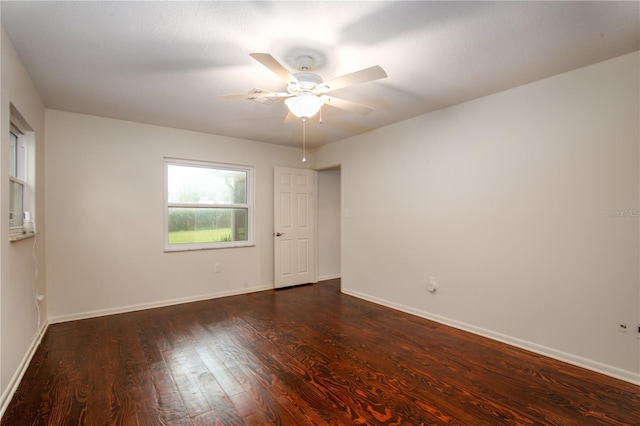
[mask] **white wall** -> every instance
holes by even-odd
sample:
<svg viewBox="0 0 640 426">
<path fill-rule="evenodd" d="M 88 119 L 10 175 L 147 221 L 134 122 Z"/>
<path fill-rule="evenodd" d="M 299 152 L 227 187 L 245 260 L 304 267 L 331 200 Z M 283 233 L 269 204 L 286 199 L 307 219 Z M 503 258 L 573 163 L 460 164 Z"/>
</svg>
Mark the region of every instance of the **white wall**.
<svg viewBox="0 0 640 426">
<path fill-rule="evenodd" d="M 47 223 L 49 231 L 47 242 L 50 322 L 54 322 L 139 308 L 265 289 L 273 287 L 273 166 L 302 167 L 298 149 L 192 132 L 51 110 L 46 110 L 46 135 Z M 255 166 L 256 195 L 255 216 L 255 247 L 163 253 L 163 197 L 164 179 L 163 156 Z M 214 263 L 221 263 L 222 272 L 215 273 Z"/>
<path fill-rule="evenodd" d="M 639 253 L 639 53 L 635 53 L 426 115 L 320 148 L 312 157 L 316 168 L 338 163 L 342 165 L 343 208 L 350 210 L 350 217 L 343 219 L 343 291 L 550 355 L 640 384 L 640 342 L 634 329 L 640 318 Z M 438 289 L 434 295 L 425 290 L 429 276 L 436 277 Z M 624 319 L 631 326 L 627 333 L 618 332 L 618 321 Z"/>
<path fill-rule="evenodd" d="M 318 277 L 319 281 L 331 279 L 340 277 L 341 238 L 340 189 L 340 172 L 339 168 L 331 168 L 333 169 L 323 170 L 318 172 L 318 211 L 317 219 L 318 239 Z"/>
<path fill-rule="evenodd" d="M 44 320 L 39 324 L 35 299 L 33 295 L 34 288 L 39 289 L 41 294 L 46 294 L 44 277 L 45 265 L 44 240 L 45 236 L 44 217 L 44 107 L 35 87 L 24 69 L 6 33 L 1 29 L 1 60 L 0 121 L 1 125 L 0 178 L 0 281 L 0 415 L 5 408 L 33 352 L 46 325 Z M 35 133 L 36 162 L 35 167 L 36 185 L 34 219 L 39 234 L 37 239 L 32 238 L 10 243 L 8 226 L 9 174 L 8 166 L 9 144 L 10 104 L 13 104 Z M 45 303 L 40 303 L 41 319 L 45 319 L 47 314 Z"/>
</svg>

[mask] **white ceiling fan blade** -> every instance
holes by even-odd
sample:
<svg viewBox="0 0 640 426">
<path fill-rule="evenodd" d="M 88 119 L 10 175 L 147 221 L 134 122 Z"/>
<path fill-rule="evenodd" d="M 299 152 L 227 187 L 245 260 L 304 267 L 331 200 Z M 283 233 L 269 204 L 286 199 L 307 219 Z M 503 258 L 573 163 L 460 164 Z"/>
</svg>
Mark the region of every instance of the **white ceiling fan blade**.
<svg viewBox="0 0 640 426">
<path fill-rule="evenodd" d="M 298 83 L 298 80 L 282 65 L 274 58 L 270 54 L 264 53 L 252 53 L 249 55 L 255 59 L 274 73 L 288 84 L 294 83 Z"/>
<path fill-rule="evenodd" d="M 320 85 L 322 94 L 323 93 L 354 85 L 387 77 L 386 72 L 379 66 L 378 65 L 338 77 L 328 81 Z"/>
<path fill-rule="evenodd" d="M 268 97 L 279 98 L 290 97 L 294 95 L 284 92 L 254 92 L 252 93 L 242 94 L 220 95 L 219 97 L 224 100 L 231 99 L 246 99 Z"/>
<path fill-rule="evenodd" d="M 323 96 L 324 104 L 345 110 L 363 115 L 367 114 L 374 110 L 374 108 L 361 104 L 355 102 L 349 101 L 339 98 L 328 96 Z"/>
</svg>

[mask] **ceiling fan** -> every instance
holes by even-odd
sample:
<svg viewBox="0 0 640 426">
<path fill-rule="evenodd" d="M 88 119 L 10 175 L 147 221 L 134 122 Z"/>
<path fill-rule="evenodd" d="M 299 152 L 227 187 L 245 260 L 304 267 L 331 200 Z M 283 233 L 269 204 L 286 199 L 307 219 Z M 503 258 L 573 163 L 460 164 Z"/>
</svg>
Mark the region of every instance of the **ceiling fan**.
<svg viewBox="0 0 640 426">
<path fill-rule="evenodd" d="M 297 58 L 298 72 L 292 74 L 274 58 L 269 53 L 252 53 L 251 56 L 287 83 L 286 92 L 265 92 L 231 95 L 223 95 L 219 97 L 223 99 L 284 98 L 290 113 L 304 121 L 318 113 L 323 105 L 327 105 L 365 115 L 374 109 L 362 104 L 327 95 L 331 91 L 362 83 L 388 77 L 386 72 L 378 65 L 338 77 L 325 82 L 321 76 L 313 72 L 314 59 L 306 54 Z"/>
</svg>

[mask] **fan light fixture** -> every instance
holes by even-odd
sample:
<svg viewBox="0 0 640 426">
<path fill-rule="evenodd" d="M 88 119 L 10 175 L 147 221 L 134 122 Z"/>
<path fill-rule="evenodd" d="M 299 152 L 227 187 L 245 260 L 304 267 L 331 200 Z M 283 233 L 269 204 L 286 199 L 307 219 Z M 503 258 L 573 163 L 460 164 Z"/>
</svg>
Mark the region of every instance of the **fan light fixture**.
<svg viewBox="0 0 640 426">
<path fill-rule="evenodd" d="M 305 119 L 316 115 L 319 111 L 323 103 L 321 98 L 312 94 L 302 92 L 296 96 L 288 98 L 284 101 L 292 114 L 299 118 Z"/>
<path fill-rule="evenodd" d="M 326 95 L 328 92 L 350 86 L 387 77 L 386 72 L 378 65 L 338 77 L 325 82 L 321 76 L 313 72 L 314 56 L 306 54 L 298 57 L 298 68 L 300 72 L 292 74 L 281 64 L 268 53 L 252 53 L 251 56 L 288 84 L 285 92 L 268 92 L 256 89 L 248 94 L 230 95 L 222 95 L 221 99 L 249 99 L 256 100 L 260 98 L 285 98 L 285 103 L 291 114 L 301 119 L 303 127 L 303 156 L 302 161 L 306 162 L 306 122 L 308 118 L 312 117 L 320 112 L 322 105 L 326 103 L 330 106 L 361 114 L 372 112 L 373 108 L 354 102 Z"/>
</svg>

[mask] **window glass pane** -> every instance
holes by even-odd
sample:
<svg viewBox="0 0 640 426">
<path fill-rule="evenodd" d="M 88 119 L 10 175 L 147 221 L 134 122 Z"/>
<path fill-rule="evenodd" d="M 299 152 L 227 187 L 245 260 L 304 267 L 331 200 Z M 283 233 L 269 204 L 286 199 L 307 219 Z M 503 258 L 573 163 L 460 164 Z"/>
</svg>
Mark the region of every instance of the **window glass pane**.
<svg viewBox="0 0 640 426">
<path fill-rule="evenodd" d="M 9 192 L 10 196 L 9 205 L 9 227 L 18 227 L 23 226 L 23 184 L 10 180 Z"/>
<path fill-rule="evenodd" d="M 229 170 L 192 166 L 182 166 L 168 164 L 168 203 L 218 204 L 247 204 L 247 191 L 246 187 L 247 171 Z"/>
<path fill-rule="evenodd" d="M 168 244 L 180 244 L 203 243 L 237 241 L 248 241 L 247 231 L 248 219 L 248 209 L 202 208 L 183 208 L 169 207 L 168 212 Z"/>
<path fill-rule="evenodd" d="M 10 132 L 10 137 L 9 168 L 9 174 L 13 177 L 17 177 L 17 157 L 18 157 L 17 153 L 18 139 L 16 135 L 12 132 Z"/>
</svg>

